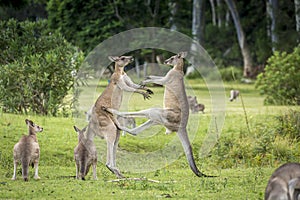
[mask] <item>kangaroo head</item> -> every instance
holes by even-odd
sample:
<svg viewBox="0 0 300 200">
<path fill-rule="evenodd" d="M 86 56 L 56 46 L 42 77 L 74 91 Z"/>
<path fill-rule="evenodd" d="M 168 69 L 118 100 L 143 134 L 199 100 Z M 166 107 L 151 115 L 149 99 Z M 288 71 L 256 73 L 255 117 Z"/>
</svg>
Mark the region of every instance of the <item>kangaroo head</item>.
<svg viewBox="0 0 300 200">
<path fill-rule="evenodd" d="M 33 121 L 32 121 L 28 119 L 26 119 L 25 122 L 27 124 L 29 131 L 30 134 L 34 134 L 38 132 L 42 132 L 43 130 L 43 128 L 38 125 L 34 124 Z"/>
<path fill-rule="evenodd" d="M 124 67 L 133 61 L 135 59 L 131 56 L 109 56 L 108 58 L 113 62 L 114 62 L 120 67 Z"/>
<path fill-rule="evenodd" d="M 78 141 L 82 141 L 80 140 L 84 139 L 84 134 L 86 130 L 86 127 L 82 129 L 82 130 L 75 126 L 74 125 L 74 130 L 77 132 L 78 136 Z"/>
<path fill-rule="evenodd" d="M 169 65 L 174 66 L 178 64 L 176 63 L 183 62 L 183 58 L 185 58 L 187 54 L 187 52 L 182 52 L 178 53 L 179 54 L 173 56 L 166 60 L 165 60 L 164 64 L 165 64 Z"/>
</svg>

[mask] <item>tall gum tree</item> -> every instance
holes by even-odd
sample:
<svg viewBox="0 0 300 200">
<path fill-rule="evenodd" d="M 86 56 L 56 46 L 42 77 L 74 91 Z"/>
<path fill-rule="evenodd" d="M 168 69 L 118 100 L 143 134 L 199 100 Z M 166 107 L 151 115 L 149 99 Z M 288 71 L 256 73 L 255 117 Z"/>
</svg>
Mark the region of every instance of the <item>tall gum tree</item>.
<svg viewBox="0 0 300 200">
<path fill-rule="evenodd" d="M 230 11 L 231 15 L 233 19 L 237 34 L 239 44 L 243 58 L 243 62 L 244 66 L 243 75 L 245 77 L 251 77 L 251 76 L 253 72 L 253 62 L 251 56 L 250 51 L 245 38 L 245 34 L 242 28 L 242 26 L 240 20 L 240 19 L 236 5 L 234 1 L 235 0 L 225 0 L 226 3 Z"/>
</svg>

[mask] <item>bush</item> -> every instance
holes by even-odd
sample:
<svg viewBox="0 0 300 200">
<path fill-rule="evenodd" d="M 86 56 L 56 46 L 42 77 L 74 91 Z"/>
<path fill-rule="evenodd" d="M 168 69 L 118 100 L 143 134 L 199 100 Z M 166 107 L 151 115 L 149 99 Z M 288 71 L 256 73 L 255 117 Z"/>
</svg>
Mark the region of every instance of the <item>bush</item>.
<svg viewBox="0 0 300 200">
<path fill-rule="evenodd" d="M 277 130 L 280 135 L 287 136 L 292 139 L 296 139 L 299 143 L 300 139 L 300 111 L 294 110 L 290 110 L 288 111 L 282 115 L 277 117 L 278 122 L 279 120 L 279 125 L 277 129 Z"/>
<path fill-rule="evenodd" d="M 289 54 L 285 52 L 274 52 L 274 55 L 268 59 L 266 68 L 264 73 L 259 74 L 257 78 L 256 87 L 260 89 L 261 94 L 266 95 L 265 104 L 290 105 L 300 105 L 300 88 L 299 84 L 300 80 L 300 46 L 298 46 L 293 52 Z"/>
<path fill-rule="evenodd" d="M 65 98 L 71 91 L 76 80 L 74 72 L 78 70 L 80 65 L 83 60 L 83 53 L 69 43 L 58 33 L 52 33 L 47 30 L 47 21 L 29 22 L 17 22 L 14 20 L 0 22 L 0 46 L 1 50 L 0 61 L 0 100 L 3 112 L 24 113 L 31 112 L 46 115 L 50 114 L 54 116 L 58 114 L 60 110 L 65 110 L 76 100 L 72 98 L 69 102 L 64 102 Z"/>
<path fill-rule="evenodd" d="M 231 67 L 221 68 L 219 71 L 221 75 L 223 81 L 231 81 L 240 80 L 243 76 L 243 72 L 242 68 L 234 67 L 233 66 Z"/>
</svg>

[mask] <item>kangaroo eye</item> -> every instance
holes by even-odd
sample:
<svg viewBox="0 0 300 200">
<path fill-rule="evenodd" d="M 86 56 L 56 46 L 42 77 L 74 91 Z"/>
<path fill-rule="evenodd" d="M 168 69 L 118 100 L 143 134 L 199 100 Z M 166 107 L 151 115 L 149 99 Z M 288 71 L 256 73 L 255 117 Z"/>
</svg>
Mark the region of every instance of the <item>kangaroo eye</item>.
<svg viewBox="0 0 300 200">
<path fill-rule="evenodd" d="M 126 59 L 124 58 L 123 56 L 121 59 L 122 61 Z"/>
</svg>

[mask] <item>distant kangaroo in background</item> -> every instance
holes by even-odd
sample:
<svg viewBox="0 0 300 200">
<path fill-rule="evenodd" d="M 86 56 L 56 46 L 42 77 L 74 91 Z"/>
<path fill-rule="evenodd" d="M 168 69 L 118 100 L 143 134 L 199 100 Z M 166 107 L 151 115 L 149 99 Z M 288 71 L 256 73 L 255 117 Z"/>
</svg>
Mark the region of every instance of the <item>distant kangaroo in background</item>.
<svg viewBox="0 0 300 200">
<path fill-rule="evenodd" d="M 74 129 L 78 134 L 78 145 L 75 147 L 74 152 L 74 157 L 76 164 L 76 178 L 79 179 L 85 180 L 85 177 L 89 171 L 90 166 L 93 165 L 93 179 L 97 181 L 97 175 L 96 171 L 97 163 L 97 154 L 96 147 L 93 141 L 94 140 L 94 136 L 92 131 L 91 131 L 84 135 L 85 131 L 86 133 L 86 128 L 85 128 L 81 130 L 75 126 L 74 125 Z"/>
<path fill-rule="evenodd" d="M 230 90 L 230 96 L 229 100 L 232 101 L 236 100 L 238 97 L 240 92 L 238 91 L 240 90 Z"/>
<path fill-rule="evenodd" d="M 187 54 L 187 52 L 182 52 L 174 56 L 173 56 L 165 61 L 165 64 L 173 66 L 173 67 L 164 77 L 156 76 L 148 76 L 141 84 L 153 83 L 161 85 L 165 85 L 164 102 L 164 108 L 152 108 L 135 112 L 120 112 L 117 110 L 110 107 L 103 107 L 102 109 L 108 112 L 118 116 L 127 117 L 145 117 L 150 119 L 138 127 L 131 129 L 126 128 L 128 127 L 119 127 L 120 129 L 125 131 L 134 135 L 138 134 L 144 130 L 154 125 L 163 124 L 166 128 L 166 135 L 172 132 L 176 132 L 182 144 L 183 148 L 191 169 L 199 177 L 203 176 L 208 177 L 199 171 L 197 167 L 193 156 L 192 149 L 188 136 L 186 128 L 188 122 L 189 114 L 189 108 L 184 82 L 184 76 L 183 69 L 184 63 L 183 59 Z"/>
<path fill-rule="evenodd" d="M 148 99 L 153 92 L 149 89 L 141 85 L 135 84 L 131 80 L 124 71 L 124 67 L 134 60 L 132 56 L 110 56 L 109 59 L 115 63 L 115 70 L 111 77 L 108 85 L 96 101 L 93 107 L 90 120 L 87 129 L 86 134 L 92 134 L 89 132 L 93 131 L 95 135 L 105 139 L 107 143 L 107 160 L 106 165 L 108 169 L 112 172 L 119 178 L 123 177 L 119 170 L 116 166 L 116 151 L 120 135 L 120 130 L 118 129 L 119 123 L 111 114 L 103 110 L 102 107 L 109 107 L 118 110 L 120 107 L 122 99 L 123 91 L 138 93 L 143 95 L 144 99 Z"/>
<path fill-rule="evenodd" d="M 29 166 L 32 162 L 34 165 L 35 172 L 34 177 L 34 179 L 41 179 L 38 175 L 38 164 L 40 156 L 40 150 L 36 135 L 37 132 L 42 132 L 43 128 L 35 124 L 30 120 L 26 119 L 25 122 L 27 124 L 28 128 L 28 135 L 24 136 L 20 139 L 18 143 L 16 143 L 13 150 L 14 164 L 14 173 L 12 179 L 12 180 L 16 180 L 16 173 L 17 167 L 19 163 L 20 162 L 22 166 L 22 174 L 24 181 L 28 181 L 28 178 Z"/>
<path fill-rule="evenodd" d="M 192 113 L 196 113 L 200 111 L 203 113 L 204 113 L 205 105 L 203 104 L 198 103 L 196 96 L 192 97 L 193 96 L 187 96 L 189 107 L 192 112 Z"/>
<path fill-rule="evenodd" d="M 265 192 L 265 200 L 299 200 L 300 198 L 300 164 L 298 163 L 288 163 L 284 164 L 274 171 L 268 182 Z"/>
</svg>

